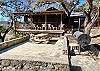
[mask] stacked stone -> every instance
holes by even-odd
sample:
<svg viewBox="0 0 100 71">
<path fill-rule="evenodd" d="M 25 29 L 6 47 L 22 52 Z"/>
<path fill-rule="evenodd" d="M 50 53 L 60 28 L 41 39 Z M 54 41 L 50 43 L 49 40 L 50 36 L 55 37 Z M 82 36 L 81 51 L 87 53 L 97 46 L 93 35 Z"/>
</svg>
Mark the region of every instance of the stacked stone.
<svg viewBox="0 0 100 71">
<path fill-rule="evenodd" d="M 35 61 L 30 61 L 20 60 L 16 60 L 4 59 L 0 59 L 0 71 L 69 71 L 69 69 L 68 65 L 64 64 L 56 63 L 45 62 Z"/>
</svg>

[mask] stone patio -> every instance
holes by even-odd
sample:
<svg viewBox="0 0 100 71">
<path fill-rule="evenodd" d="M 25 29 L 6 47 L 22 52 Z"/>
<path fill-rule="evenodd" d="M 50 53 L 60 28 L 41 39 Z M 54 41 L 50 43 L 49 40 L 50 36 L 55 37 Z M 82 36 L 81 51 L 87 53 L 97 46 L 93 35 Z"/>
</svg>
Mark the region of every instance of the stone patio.
<svg viewBox="0 0 100 71">
<path fill-rule="evenodd" d="M 57 44 L 34 44 L 33 42 L 29 42 L 21 43 L 17 45 L 11 47 L 2 51 L 0 51 L 1 55 L 0 53 L 0 60 L 2 65 L 3 60 L 8 60 L 8 63 L 15 60 L 18 60 L 18 62 L 22 62 L 23 63 L 23 61 L 26 61 L 26 63 L 23 64 L 28 64 L 27 63 L 28 60 L 28 62 L 33 61 L 33 63 L 38 61 L 39 62 L 45 62 L 43 63 L 49 65 L 49 63 L 53 64 L 51 66 L 55 65 L 59 65 L 60 63 L 60 70 L 58 66 L 58 69 L 54 69 L 56 68 L 52 69 L 52 68 L 47 70 L 40 70 L 41 66 L 42 65 L 40 65 L 38 70 L 34 70 L 37 71 L 66 71 L 66 70 L 68 71 L 69 69 L 68 64 L 68 60 L 67 55 L 63 55 L 63 54 L 62 50 L 65 49 L 66 49 L 65 46 L 66 42 L 65 44 L 65 40 L 64 37 L 62 37 L 55 43 Z M 100 69 L 100 59 L 99 57 L 96 61 L 94 60 L 90 56 L 80 55 L 75 55 L 77 56 L 72 56 L 71 60 L 72 62 L 72 71 L 99 71 Z M 62 69 L 62 65 L 64 65 L 65 69 Z M 12 66 L 8 66 L 8 68 L 10 67 Z M 33 71 L 31 70 L 29 69 L 29 71 Z M 0 66 L 2 67 L 1 64 Z M 18 70 L 21 71 L 23 70 Z M 46 68 L 48 68 L 47 66 Z M 10 71 L 12 71 L 11 69 Z M 27 69 L 26 71 L 28 71 Z M 36 66 L 35 67 L 36 69 Z M 4 70 L 4 67 L 3 68 Z"/>
</svg>

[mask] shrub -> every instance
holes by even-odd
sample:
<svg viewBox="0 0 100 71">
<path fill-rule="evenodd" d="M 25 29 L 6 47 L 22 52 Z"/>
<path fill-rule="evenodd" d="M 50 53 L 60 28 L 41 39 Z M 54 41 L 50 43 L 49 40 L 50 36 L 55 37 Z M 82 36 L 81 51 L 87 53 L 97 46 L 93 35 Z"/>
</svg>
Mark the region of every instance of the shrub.
<svg viewBox="0 0 100 71">
<path fill-rule="evenodd" d="M 7 30 L 2 26 L 0 26 L 0 32 L 3 33 Z"/>
</svg>

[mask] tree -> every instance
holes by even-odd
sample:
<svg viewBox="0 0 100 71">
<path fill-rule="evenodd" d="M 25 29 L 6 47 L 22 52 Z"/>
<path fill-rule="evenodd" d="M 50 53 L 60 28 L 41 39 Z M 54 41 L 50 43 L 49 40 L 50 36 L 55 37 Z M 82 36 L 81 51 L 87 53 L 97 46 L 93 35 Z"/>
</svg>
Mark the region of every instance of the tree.
<svg viewBox="0 0 100 71">
<path fill-rule="evenodd" d="M 88 35 L 89 35 L 91 30 L 91 29 L 95 23 L 97 19 L 97 13 L 92 16 L 94 17 L 91 16 L 93 9 L 93 0 L 87 0 L 88 6 L 89 6 L 87 11 L 85 11 L 83 12 L 87 15 L 86 16 L 84 23 L 84 30 L 85 28 L 84 33 Z"/>
<path fill-rule="evenodd" d="M 0 32 L 0 39 L 1 41 L 0 42 L 4 42 L 5 37 L 8 32 L 11 28 L 13 24 L 11 24 L 11 25 L 4 33 L 4 35 L 1 35 L 2 32 Z M 0 6 L 1 4 L 0 9 L 2 10 L 2 14 L 4 17 L 3 12 L 4 14 L 6 10 L 6 12 L 8 11 L 4 8 L 3 7 L 4 4 L 3 1 L 0 1 Z M 8 15 L 10 16 L 9 12 Z"/>
<path fill-rule="evenodd" d="M 69 3 L 63 2 L 61 0 L 61 4 L 64 9 L 66 14 L 67 14 L 68 18 L 68 24 L 70 24 L 70 19 L 71 17 L 70 16 L 73 11 L 78 4 L 79 4 L 79 0 L 71 0 L 71 1 L 67 7 L 66 9 L 66 5 Z M 69 6 L 69 7 L 68 8 L 68 6 Z M 66 33 L 66 30 L 65 31 Z"/>
<path fill-rule="evenodd" d="M 65 6 L 64 2 L 61 1 L 61 4 L 64 9 L 66 14 L 67 14 L 68 18 L 68 24 L 70 24 L 70 16 L 72 12 L 78 4 L 79 2 L 79 0 L 74 0 L 76 1 L 73 0 L 72 3 L 73 4 L 70 10 L 66 8 L 66 4 Z M 67 39 L 68 51 L 68 58 L 70 70 L 71 70 L 71 54 L 69 44 L 68 37 Z M 65 31 L 66 33 L 66 30 Z"/>
<path fill-rule="evenodd" d="M 1 31 L 0 34 L 0 38 L 2 41 L 3 43 L 4 41 L 4 40 L 6 36 L 6 34 L 13 28 L 12 25 L 13 27 L 13 22 L 11 22 L 11 26 L 8 28 L 6 30 L 2 36 L 1 35 Z"/>
<path fill-rule="evenodd" d="M 84 12 L 86 16 L 84 23 L 84 33 L 89 35 L 91 30 L 91 29 L 95 23 L 97 19 L 97 8 L 96 4 L 93 4 L 93 0 L 86 0 L 86 3 L 83 4 L 74 10 L 76 12 Z M 97 4 L 99 1 L 100 0 L 97 0 Z"/>
<path fill-rule="evenodd" d="M 12 13 L 15 12 L 21 12 L 26 11 L 30 8 L 24 4 L 23 1 L 19 0 L 3 0 L 5 1 L 1 0 L 0 1 L 0 11 L 2 11 L 1 15 L 7 17 L 9 17 L 11 21 L 10 23 L 10 27 L 6 29 L 3 35 L 1 35 L 2 32 L 0 32 L 0 39 L 1 39 L 3 43 L 4 41 L 4 40 L 6 36 L 6 35 L 13 27 L 12 28 L 14 19 L 16 19 L 18 17 L 14 18 L 13 17 Z"/>
<path fill-rule="evenodd" d="M 76 8 L 75 8 L 74 12 L 84 12 L 86 10 L 86 6 L 85 8 L 86 4 L 85 3 L 81 5 Z"/>
</svg>

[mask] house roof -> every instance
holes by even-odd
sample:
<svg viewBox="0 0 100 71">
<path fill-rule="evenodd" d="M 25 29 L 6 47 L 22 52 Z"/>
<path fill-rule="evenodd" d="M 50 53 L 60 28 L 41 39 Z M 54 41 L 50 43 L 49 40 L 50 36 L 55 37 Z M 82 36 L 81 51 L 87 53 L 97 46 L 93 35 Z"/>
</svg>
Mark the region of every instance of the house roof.
<svg viewBox="0 0 100 71">
<path fill-rule="evenodd" d="M 19 12 L 13 13 L 14 15 L 18 16 L 22 16 L 29 15 L 27 16 L 39 15 L 43 15 L 47 14 L 45 15 L 57 14 L 55 15 L 61 14 L 65 14 L 65 12 L 64 11 L 60 11 L 54 10 L 56 11 L 50 11 L 38 12 L 34 13 L 30 12 Z M 77 16 L 78 17 L 85 17 L 85 14 L 82 12 L 74 12 L 69 16 L 73 17 Z"/>
</svg>

